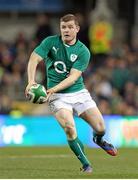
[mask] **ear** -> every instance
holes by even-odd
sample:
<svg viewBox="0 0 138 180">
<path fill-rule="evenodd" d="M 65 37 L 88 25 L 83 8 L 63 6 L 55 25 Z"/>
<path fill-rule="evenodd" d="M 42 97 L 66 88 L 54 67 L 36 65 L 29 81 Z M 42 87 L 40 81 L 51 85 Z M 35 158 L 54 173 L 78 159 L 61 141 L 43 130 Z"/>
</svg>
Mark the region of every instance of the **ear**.
<svg viewBox="0 0 138 180">
<path fill-rule="evenodd" d="M 77 34 L 80 30 L 80 26 L 76 26 L 77 32 Z"/>
</svg>

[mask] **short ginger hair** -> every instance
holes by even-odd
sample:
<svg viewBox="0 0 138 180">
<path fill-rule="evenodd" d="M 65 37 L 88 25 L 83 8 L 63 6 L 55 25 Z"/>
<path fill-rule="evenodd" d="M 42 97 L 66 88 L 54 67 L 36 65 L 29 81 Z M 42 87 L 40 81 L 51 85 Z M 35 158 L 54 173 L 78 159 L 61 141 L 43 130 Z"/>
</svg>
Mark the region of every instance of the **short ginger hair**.
<svg viewBox="0 0 138 180">
<path fill-rule="evenodd" d="M 77 26 L 79 26 L 79 22 L 76 16 L 72 14 L 68 14 L 64 15 L 64 16 L 60 18 L 60 22 L 63 22 L 74 21 Z"/>
</svg>

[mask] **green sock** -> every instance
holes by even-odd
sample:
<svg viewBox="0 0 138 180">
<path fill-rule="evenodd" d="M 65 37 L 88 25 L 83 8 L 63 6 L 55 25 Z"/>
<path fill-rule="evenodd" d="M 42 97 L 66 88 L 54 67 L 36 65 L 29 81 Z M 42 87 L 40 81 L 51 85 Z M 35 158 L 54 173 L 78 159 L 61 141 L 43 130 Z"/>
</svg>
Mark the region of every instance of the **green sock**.
<svg viewBox="0 0 138 180">
<path fill-rule="evenodd" d="M 90 165 L 91 165 L 85 154 L 84 149 L 84 147 L 80 140 L 79 141 L 78 136 L 76 139 L 72 140 L 68 140 L 68 143 L 71 149 L 80 161 L 81 162 L 83 166 Z"/>
<path fill-rule="evenodd" d="M 99 134 L 97 134 L 94 130 L 93 132 L 93 136 L 94 140 L 96 143 L 100 143 L 103 139 L 103 137 L 105 133 Z"/>
</svg>

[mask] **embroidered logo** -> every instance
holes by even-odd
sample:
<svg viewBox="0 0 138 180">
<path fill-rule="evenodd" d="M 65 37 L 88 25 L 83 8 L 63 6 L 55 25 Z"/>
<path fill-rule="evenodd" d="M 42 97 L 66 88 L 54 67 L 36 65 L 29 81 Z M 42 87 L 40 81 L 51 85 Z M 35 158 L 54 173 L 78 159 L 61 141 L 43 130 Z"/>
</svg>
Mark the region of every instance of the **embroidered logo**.
<svg viewBox="0 0 138 180">
<path fill-rule="evenodd" d="M 78 56 L 75 54 L 71 54 L 70 57 L 70 59 L 73 63 L 77 58 Z"/>
</svg>

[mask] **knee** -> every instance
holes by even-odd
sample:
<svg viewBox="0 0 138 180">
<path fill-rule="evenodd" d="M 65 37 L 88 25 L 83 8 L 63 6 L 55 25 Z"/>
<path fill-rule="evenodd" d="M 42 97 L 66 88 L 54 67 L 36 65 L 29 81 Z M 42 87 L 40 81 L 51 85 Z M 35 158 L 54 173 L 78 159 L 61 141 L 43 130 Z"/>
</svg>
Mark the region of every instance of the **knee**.
<svg viewBox="0 0 138 180">
<path fill-rule="evenodd" d="M 76 138 L 76 130 L 75 125 L 72 124 L 68 122 L 66 122 L 65 125 L 64 129 L 66 134 L 68 138 L 68 139 L 72 139 Z"/>
</svg>

